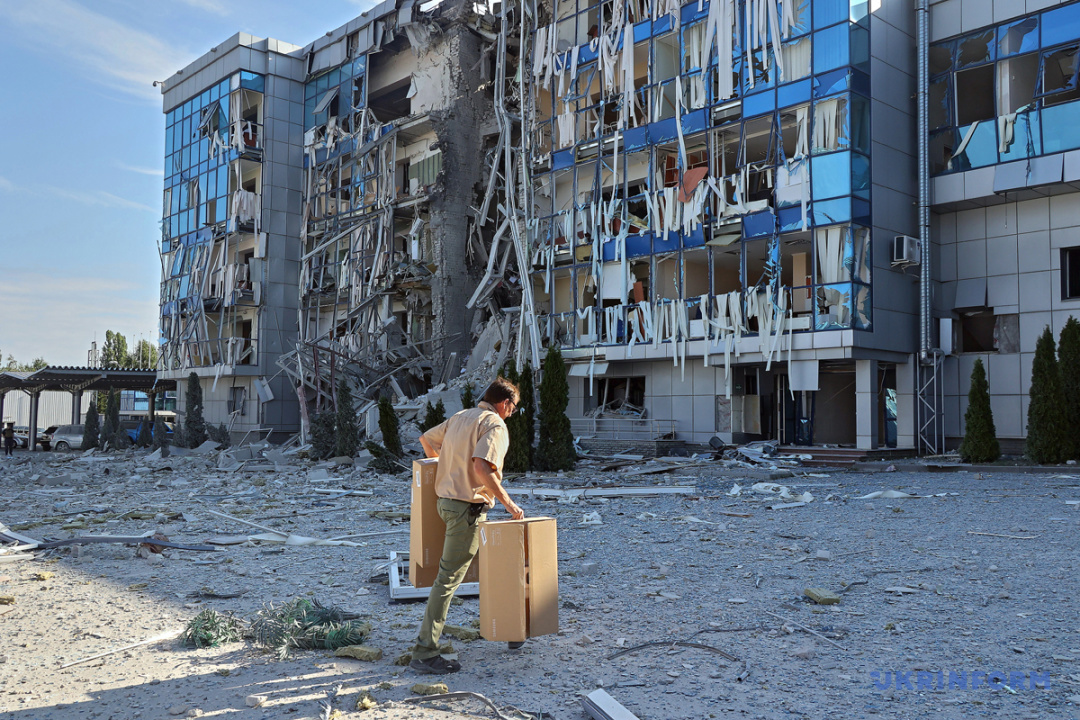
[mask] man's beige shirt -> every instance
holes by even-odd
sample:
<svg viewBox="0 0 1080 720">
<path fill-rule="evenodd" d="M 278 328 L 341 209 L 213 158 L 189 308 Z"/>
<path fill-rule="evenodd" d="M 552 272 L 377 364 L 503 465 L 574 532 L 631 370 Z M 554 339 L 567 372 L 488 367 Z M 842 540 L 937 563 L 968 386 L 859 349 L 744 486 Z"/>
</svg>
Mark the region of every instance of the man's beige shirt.
<svg viewBox="0 0 1080 720">
<path fill-rule="evenodd" d="M 461 411 L 439 425 L 425 432 L 424 436 L 438 454 L 439 461 L 435 486 L 437 497 L 460 500 L 472 503 L 483 502 L 490 506 L 494 505 L 495 497 L 485 486 L 473 468 L 472 458 L 482 458 L 494 466 L 497 479 L 501 483 L 503 462 L 509 445 L 509 434 L 506 425 L 491 404 L 481 401 L 477 407 Z"/>
</svg>

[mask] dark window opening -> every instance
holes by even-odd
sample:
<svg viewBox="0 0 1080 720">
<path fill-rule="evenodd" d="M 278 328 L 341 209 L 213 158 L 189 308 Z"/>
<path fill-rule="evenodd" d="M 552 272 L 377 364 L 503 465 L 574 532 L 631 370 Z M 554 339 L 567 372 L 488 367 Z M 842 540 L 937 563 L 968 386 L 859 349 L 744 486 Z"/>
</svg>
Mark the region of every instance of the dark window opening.
<svg viewBox="0 0 1080 720">
<path fill-rule="evenodd" d="M 995 30 L 991 28 L 967 37 L 960 40 L 957 61 L 957 66 L 961 68 L 989 61 L 994 59 L 995 39 Z"/>
<path fill-rule="evenodd" d="M 1061 249 L 1061 282 L 1063 299 L 1080 299 L 1080 246 Z"/>
<path fill-rule="evenodd" d="M 975 122 L 995 118 L 994 65 L 987 65 L 956 73 L 956 95 L 957 125 L 963 127 Z"/>
<path fill-rule="evenodd" d="M 246 415 L 245 403 L 246 395 L 246 388 L 242 387 L 229 387 L 228 413 L 233 414 Z"/>
<path fill-rule="evenodd" d="M 646 382 L 644 377 L 631 377 L 629 378 L 595 378 L 595 388 L 590 397 L 590 379 L 584 378 L 585 388 L 586 414 L 595 417 L 616 417 L 620 416 L 641 417 L 644 413 Z"/>
<path fill-rule="evenodd" d="M 959 353 L 987 353 L 1014 354 L 1019 352 L 1019 316 L 1015 314 L 995 315 L 992 308 L 982 308 L 960 313 L 959 332 Z"/>
<path fill-rule="evenodd" d="M 1043 66 L 1042 87 L 1045 105 L 1054 105 L 1080 98 L 1080 89 L 1077 82 L 1078 66 L 1078 51 L 1080 47 L 1075 45 L 1044 55 Z"/>
</svg>

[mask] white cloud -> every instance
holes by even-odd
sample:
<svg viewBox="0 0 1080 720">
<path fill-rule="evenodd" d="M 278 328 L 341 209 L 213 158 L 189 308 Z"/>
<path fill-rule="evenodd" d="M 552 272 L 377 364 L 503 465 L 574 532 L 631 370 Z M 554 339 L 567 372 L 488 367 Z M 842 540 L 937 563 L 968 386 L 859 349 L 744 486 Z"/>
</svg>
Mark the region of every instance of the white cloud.
<svg viewBox="0 0 1080 720">
<path fill-rule="evenodd" d="M 118 196 L 103 190 L 90 191 L 72 190 L 56 187 L 43 187 L 44 192 L 68 199 L 85 205 L 99 207 L 117 207 L 137 209 L 160 215 L 160 210 L 144 204 Z"/>
<path fill-rule="evenodd" d="M 0 176 L 0 190 L 10 191 L 9 192 L 17 190 L 17 188 L 13 182 L 2 176 Z"/>
<path fill-rule="evenodd" d="M 163 177 L 164 174 L 162 168 L 145 168 L 133 166 L 118 162 L 116 165 L 121 169 L 135 173 L 157 177 Z"/>
<path fill-rule="evenodd" d="M 24 361 L 40 356 L 53 365 L 84 365 L 90 345 L 96 335 L 100 345 L 106 328 L 129 335 L 143 333 L 152 340 L 156 339 L 158 310 L 155 286 L 157 277 L 141 284 L 123 278 L 100 275 L 61 276 L 36 272 L 23 268 L 5 269 L 0 288 L 0 304 L 11 317 L 33 319 L 26 322 L 5 322 L 0 333 L 0 351 Z M 42 288 L 62 288 L 62 292 L 43 292 Z"/>
<path fill-rule="evenodd" d="M 111 87 L 160 103 L 160 92 L 152 86 L 153 81 L 167 79 L 190 58 L 152 35 L 124 24 L 69 0 L 37 0 L 30 2 L 15 0 L 0 0 L 0 16 L 13 26 L 13 34 L 38 51 L 62 58 L 70 67 L 81 68 L 91 77 Z M 210 4 L 212 0 L 193 0 Z"/>
</svg>

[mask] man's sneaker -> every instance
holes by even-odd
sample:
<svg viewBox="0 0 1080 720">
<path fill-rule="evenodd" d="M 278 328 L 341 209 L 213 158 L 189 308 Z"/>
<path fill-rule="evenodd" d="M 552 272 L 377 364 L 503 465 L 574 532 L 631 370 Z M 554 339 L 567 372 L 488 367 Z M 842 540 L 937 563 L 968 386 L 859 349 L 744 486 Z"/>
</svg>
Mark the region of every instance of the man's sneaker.
<svg viewBox="0 0 1080 720">
<path fill-rule="evenodd" d="M 461 667 L 459 663 L 455 660 L 448 660 L 439 655 L 434 657 L 425 659 L 413 659 L 410 663 L 410 668 L 425 674 L 434 674 L 443 675 L 453 673 L 459 671 Z"/>
<path fill-rule="evenodd" d="M 506 643 L 509 650 L 514 650 L 519 649 L 525 645 L 525 641 L 514 641 Z"/>
</svg>

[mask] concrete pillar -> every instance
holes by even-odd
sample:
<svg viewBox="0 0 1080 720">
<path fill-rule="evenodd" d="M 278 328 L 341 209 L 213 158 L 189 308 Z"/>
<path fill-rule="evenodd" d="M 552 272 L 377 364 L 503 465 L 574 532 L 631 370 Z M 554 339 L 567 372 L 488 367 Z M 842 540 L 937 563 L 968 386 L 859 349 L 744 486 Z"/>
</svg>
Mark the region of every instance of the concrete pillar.
<svg viewBox="0 0 1080 720">
<path fill-rule="evenodd" d="M 433 338 L 445 338 L 426 351 L 437 375 L 442 372 L 450 353 L 456 351 L 463 358 L 472 346 L 470 331 L 474 313 L 465 307 L 480 278 L 479 274 L 470 275 L 466 259 L 471 210 L 479 201 L 478 190 L 485 180 L 480 126 L 494 116 L 493 104 L 483 91 L 478 91 L 476 67 L 482 59 L 483 40 L 470 33 L 464 26 L 452 25 L 445 30 L 440 41 L 449 60 L 439 62 L 437 67 L 444 93 L 441 107 L 434 107 L 430 114 L 442 156 L 442 171 L 445 186 L 431 197 L 429 222 L 434 236 L 433 248 L 438 271 L 432 279 Z"/>
<path fill-rule="evenodd" d="M 857 448 L 868 450 L 878 448 L 878 362 L 874 360 L 856 360 L 856 418 Z"/>
<path fill-rule="evenodd" d="M 72 415 L 71 424 L 79 424 L 80 422 L 82 412 L 81 410 L 83 393 L 82 389 L 77 391 L 72 391 Z"/>
<path fill-rule="evenodd" d="M 37 451 L 37 426 L 40 392 L 32 392 L 28 394 L 30 398 L 29 429 L 29 451 Z"/>
<path fill-rule="evenodd" d="M 148 420 L 151 425 L 155 422 L 155 415 L 156 393 L 153 389 L 147 392 L 148 402 Z"/>
<path fill-rule="evenodd" d="M 3 409 L 4 411 L 4 403 L 6 396 L 7 392 L 0 392 L 0 421 L 4 420 Z"/>
<path fill-rule="evenodd" d="M 913 354 L 906 363 L 896 365 L 897 417 L 897 448 L 911 448 L 916 446 L 917 426 L 917 401 L 916 397 L 917 373 L 917 357 Z"/>
</svg>

